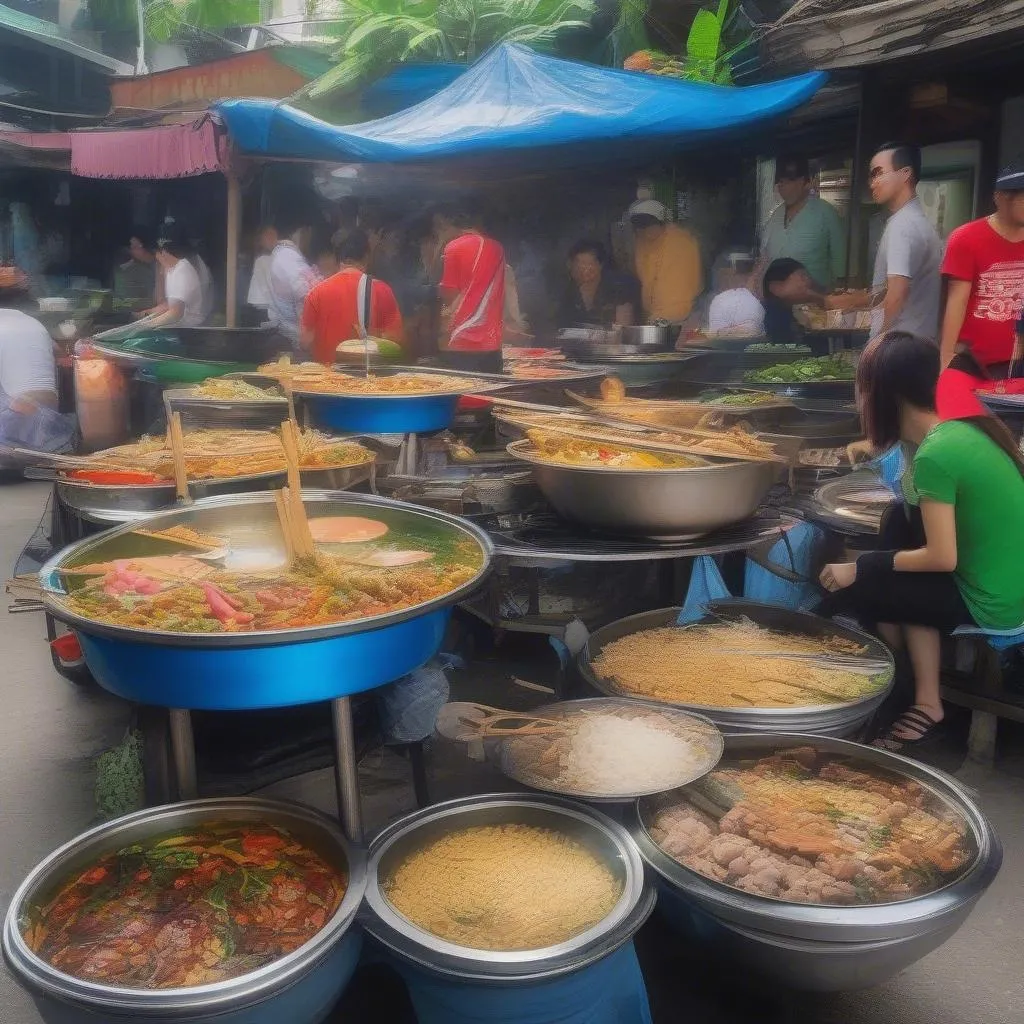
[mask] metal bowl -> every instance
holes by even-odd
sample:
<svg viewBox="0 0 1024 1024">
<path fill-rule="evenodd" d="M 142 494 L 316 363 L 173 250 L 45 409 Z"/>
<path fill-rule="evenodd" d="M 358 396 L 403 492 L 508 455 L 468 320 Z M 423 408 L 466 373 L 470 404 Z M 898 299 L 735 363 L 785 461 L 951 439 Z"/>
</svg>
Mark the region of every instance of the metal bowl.
<svg viewBox="0 0 1024 1024">
<path fill-rule="evenodd" d="M 646 862 L 658 873 L 661 911 L 680 930 L 699 933 L 702 943 L 717 943 L 736 966 L 770 976 L 773 983 L 817 991 L 845 991 L 879 984 L 943 944 L 957 931 L 998 872 L 1003 852 L 995 832 L 966 789 L 948 775 L 911 759 L 835 738 L 780 734 L 726 736 L 726 756 L 756 756 L 785 745 L 806 746 L 859 759 L 871 765 L 918 781 L 961 814 L 970 827 L 977 853 L 969 867 L 953 882 L 934 892 L 901 902 L 852 907 L 792 903 L 755 895 L 708 879 L 676 862 L 652 840 L 646 828 L 643 800 L 634 806 L 628 826 Z"/>
<path fill-rule="evenodd" d="M 264 400 L 236 400 L 211 398 L 194 395 L 191 389 L 169 389 L 164 392 L 164 401 L 167 407 L 180 413 L 196 426 L 215 428 L 277 428 L 289 415 L 289 404 L 277 386 L 276 394 Z"/>
<path fill-rule="evenodd" d="M 370 846 L 366 900 L 370 912 L 364 921 L 367 932 L 398 955 L 433 972 L 472 981 L 535 981 L 578 970 L 609 954 L 632 937 L 653 909 L 653 892 L 645 885 L 643 864 L 633 840 L 622 826 L 591 808 L 555 797 L 520 794 L 492 794 L 467 797 L 442 803 L 402 818 L 380 833 Z M 535 950 L 508 952 L 474 949 L 451 943 L 415 925 L 392 906 L 383 890 L 383 880 L 400 861 L 427 842 L 453 831 L 475 826 L 513 823 L 537 826 L 568 832 L 604 860 L 623 885 L 622 895 L 610 914 L 599 924 L 561 944 Z"/>
<path fill-rule="evenodd" d="M 895 667 L 891 652 L 877 639 L 867 634 L 808 613 L 793 611 L 779 606 L 741 600 L 724 600 L 710 603 L 708 616 L 700 621 L 713 621 L 723 616 L 732 617 L 744 616 L 767 628 L 813 635 L 831 634 L 853 640 L 868 647 L 867 656 L 888 663 L 888 679 L 877 693 L 859 700 L 842 704 L 779 708 L 723 707 L 692 704 L 671 704 L 707 717 L 726 733 L 802 733 L 838 737 L 852 735 L 867 722 L 884 701 L 893 684 Z M 631 699 L 615 688 L 614 683 L 601 679 L 594 671 L 592 663 L 609 643 L 636 632 L 675 625 L 681 608 L 673 607 L 647 612 L 617 620 L 593 633 L 578 657 L 577 664 L 584 679 L 599 692 L 625 699 Z"/>
<path fill-rule="evenodd" d="M 108 523 L 124 523 L 136 521 L 157 512 L 172 509 L 176 506 L 176 488 L 173 482 L 154 484 L 100 484 L 57 477 L 56 484 L 58 498 L 65 505 L 89 520 Z M 264 473 L 222 478 L 189 480 L 189 493 L 193 501 L 222 496 L 267 491 L 286 486 L 286 471 L 273 471 Z M 372 460 L 360 465 L 325 469 L 302 470 L 301 477 L 307 487 L 329 490 L 345 490 L 368 479 L 373 464 Z"/>
<path fill-rule="evenodd" d="M 868 504 L 848 500 L 852 494 L 876 492 L 880 500 L 887 492 L 891 493 L 891 501 L 896 501 L 896 494 L 891 492 L 877 473 L 868 469 L 856 469 L 839 479 L 825 483 L 814 492 L 808 513 L 810 517 L 821 521 L 836 531 L 844 534 L 858 536 L 874 536 L 878 534 L 887 505 L 883 506 L 881 502 Z"/>
<path fill-rule="evenodd" d="M 640 789 L 601 792 L 569 787 L 543 773 L 533 770 L 522 754 L 525 745 L 545 740 L 545 736 L 529 737 L 507 737 L 497 743 L 497 758 L 500 769 L 506 776 L 532 788 L 590 802 L 618 803 L 686 785 L 702 777 L 712 770 L 721 758 L 724 747 L 722 735 L 718 728 L 707 718 L 654 702 L 637 701 L 620 698 L 589 698 L 560 702 L 532 709 L 531 713 L 542 717 L 570 721 L 575 717 L 592 713 L 649 709 L 692 741 L 695 753 L 700 755 L 692 767 L 679 770 L 669 786 L 647 786 Z"/>
<path fill-rule="evenodd" d="M 413 394 L 349 395 L 330 394 L 293 388 L 293 394 L 305 404 L 313 425 L 330 430 L 375 433 L 414 433 L 436 431 L 448 427 L 454 419 L 459 400 L 463 394 L 485 393 L 508 386 L 509 379 L 496 376 L 460 372 L 431 367 L 387 366 L 374 371 L 375 376 L 392 376 L 403 373 L 464 377 L 479 384 L 460 393 L 443 390 Z M 345 367 L 344 372 L 358 375 L 358 371 Z"/>
<path fill-rule="evenodd" d="M 70 610 L 62 600 L 61 569 L 72 564 L 138 555 L 143 539 L 133 532 L 142 527 L 155 532 L 181 524 L 225 539 L 239 561 L 250 555 L 286 560 L 273 494 L 224 495 L 190 507 L 176 508 L 75 543 L 57 554 L 40 569 L 44 603 L 51 614 L 77 632 L 88 666 L 101 686 L 127 699 L 153 705 L 193 709 L 226 710 L 288 706 L 326 700 L 378 687 L 422 665 L 439 649 L 453 606 L 474 591 L 488 574 L 494 546 L 483 531 L 466 521 L 441 512 L 381 498 L 342 492 L 306 490 L 302 495 L 310 514 L 363 514 L 422 529 L 450 528 L 478 544 L 482 555 L 480 571 L 470 581 L 442 596 L 399 611 L 319 626 L 276 630 L 208 634 L 158 632 L 98 622 Z"/>
<path fill-rule="evenodd" d="M 772 461 L 737 461 L 683 469 L 640 470 L 567 466 L 538 457 L 529 441 L 518 441 L 507 446 L 508 453 L 532 465 L 537 484 L 556 511 L 565 518 L 588 527 L 604 531 L 674 539 L 699 536 L 744 519 L 753 513 L 774 483 L 780 465 Z"/>
<path fill-rule="evenodd" d="M 143 810 L 93 828 L 53 852 L 32 871 L 15 893 L 5 917 L 2 939 L 4 959 L 20 984 L 31 993 L 44 1020 L 53 1024 L 123 1024 L 153 1021 L 180 1021 L 195 1024 L 276 1024 L 283 1021 L 322 1022 L 346 986 L 359 958 L 360 932 L 350 929 L 367 887 L 365 852 L 350 844 L 332 819 L 304 806 L 250 798 L 196 800 Z M 348 887 L 341 904 L 324 928 L 296 951 L 244 976 L 206 986 L 159 990 L 117 988 L 72 977 L 52 967 L 30 950 L 20 934 L 19 921 L 28 906 L 106 853 L 139 840 L 212 820 L 268 823 L 283 827 L 348 875 Z"/>
</svg>

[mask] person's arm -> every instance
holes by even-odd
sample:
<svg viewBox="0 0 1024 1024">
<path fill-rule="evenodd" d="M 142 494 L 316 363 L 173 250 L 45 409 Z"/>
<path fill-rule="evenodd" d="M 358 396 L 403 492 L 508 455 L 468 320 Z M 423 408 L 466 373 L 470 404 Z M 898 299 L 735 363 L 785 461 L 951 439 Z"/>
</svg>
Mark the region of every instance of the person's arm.
<svg viewBox="0 0 1024 1024">
<path fill-rule="evenodd" d="M 945 368 L 952 359 L 965 322 L 972 288 L 971 281 L 947 278 L 946 298 L 942 319 L 940 338 L 940 365 Z"/>
<path fill-rule="evenodd" d="M 920 505 L 926 540 L 924 547 L 896 552 L 893 563 L 896 570 L 902 572 L 934 572 L 951 573 L 956 569 L 958 561 L 955 514 L 955 505 L 924 498 Z"/>
<path fill-rule="evenodd" d="M 885 293 L 881 303 L 883 315 L 880 333 L 886 332 L 896 321 L 903 309 L 909 296 L 911 282 L 909 277 L 898 275 L 888 275 L 886 281 Z"/>
<path fill-rule="evenodd" d="M 163 305 L 163 310 L 153 319 L 146 324 L 146 328 L 153 328 L 177 323 L 182 317 L 185 311 L 185 305 L 183 301 L 175 299 L 169 299 Z"/>
</svg>

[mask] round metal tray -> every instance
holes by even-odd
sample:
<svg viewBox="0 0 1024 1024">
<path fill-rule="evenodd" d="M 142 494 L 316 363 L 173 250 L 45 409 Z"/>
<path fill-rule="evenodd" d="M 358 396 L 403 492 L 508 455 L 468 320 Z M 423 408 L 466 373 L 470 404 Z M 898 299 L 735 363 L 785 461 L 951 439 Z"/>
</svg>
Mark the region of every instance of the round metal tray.
<svg viewBox="0 0 1024 1024">
<path fill-rule="evenodd" d="M 782 733 L 726 736 L 726 756 L 759 756 L 787 746 L 807 746 L 859 760 L 883 770 L 915 780 L 961 814 L 969 826 L 977 852 L 971 865 L 954 881 L 935 892 L 898 902 L 863 906 L 842 906 L 795 903 L 760 896 L 708 879 L 674 860 L 649 838 L 641 801 L 636 802 L 628 824 L 647 864 L 659 875 L 663 914 L 680 930 L 699 929 L 702 941 L 719 945 L 739 968 L 769 973 L 774 980 L 803 990 L 845 991 L 879 984 L 940 946 L 958 929 L 997 874 L 1002 860 L 1002 848 L 994 831 L 968 790 L 948 775 L 915 760 L 835 738 Z"/>
<path fill-rule="evenodd" d="M 488 794 L 457 799 L 423 809 L 395 822 L 376 837 L 369 850 L 366 931 L 404 958 L 435 972 L 464 980 L 522 982 L 554 977 L 588 966 L 630 939 L 653 909 L 653 896 L 645 884 L 643 863 L 634 843 L 622 826 L 591 808 L 552 796 L 513 794 Z M 447 941 L 417 926 L 392 906 L 383 889 L 383 879 L 403 857 L 433 839 L 461 828 L 516 823 L 567 831 L 604 860 L 620 880 L 624 889 L 615 907 L 603 921 L 564 943 L 540 949 L 510 952 L 472 949 Z"/>
<path fill-rule="evenodd" d="M 895 665 L 891 652 L 877 639 L 867 634 L 808 613 L 794 611 L 778 606 L 743 600 L 724 600 L 709 603 L 709 614 L 700 622 L 710 622 L 720 618 L 744 616 L 767 628 L 813 635 L 837 635 L 867 646 L 866 657 L 888 663 L 887 680 L 874 694 L 849 703 L 790 707 L 729 707 L 673 702 L 668 704 L 707 717 L 725 732 L 809 733 L 833 736 L 848 736 L 867 722 L 887 696 L 893 684 Z M 577 659 L 579 671 L 587 683 L 599 692 L 622 699 L 633 699 L 617 689 L 614 683 L 598 677 L 591 664 L 607 644 L 633 633 L 675 625 L 681 608 L 673 607 L 647 612 L 617 620 L 593 633 Z"/>
<path fill-rule="evenodd" d="M 226 798 L 194 801 L 146 809 L 97 826 L 66 843 L 40 862 L 20 885 L 7 910 L 2 939 L 4 958 L 19 982 L 45 1000 L 45 1020 L 189 1021 L 199 1023 L 230 1019 L 263 1020 L 314 1020 L 313 1016 L 294 1016 L 301 1009 L 312 1015 L 324 999 L 325 988 L 339 996 L 348 978 L 338 974 L 342 966 L 331 954 L 344 941 L 362 901 L 367 882 L 366 854 L 348 842 L 334 820 L 301 805 L 251 798 Z M 340 906 L 322 930 L 296 951 L 243 976 L 205 986 L 173 989 L 133 989 L 112 987 L 65 974 L 32 953 L 20 934 L 19 920 L 26 907 L 110 851 L 162 833 L 184 829 L 212 819 L 220 821 L 266 822 L 286 829 L 348 875 L 348 885 Z M 348 975 L 355 967 L 355 955 L 349 955 Z"/>
<path fill-rule="evenodd" d="M 508 444 L 508 453 L 533 466 L 534 476 L 543 494 L 562 517 L 595 529 L 660 538 L 685 538 L 703 535 L 751 516 L 774 483 L 780 464 L 770 461 L 726 461 L 703 467 L 643 470 L 568 466 L 537 457 L 529 440 Z"/>
<path fill-rule="evenodd" d="M 56 483 L 58 498 L 65 505 L 91 521 L 118 523 L 130 522 L 176 506 L 176 487 L 173 482 L 154 484 L 119 485 L 91 483 L 87 481 L 71 480 L 57 476 Z M 282 470 L 233 477 L 189 480 L 189 493 L 193 501 L 222 496 L 267 491 L 286 485 L 287 473 Z M 368 478 L 374 459 L 350 466 L 303 470 L 300 476 L 307 487 L 335 490 L 344 490 Z"/>
<path fill-rule="evenodd" d="M 849 496 L 862 492 L 878 492 L 879 497 L 889 490 L 878 475 L 871 470 L 861 469 L 849 473 L 839 479 L 825 484 L 814 492 L 811 514 L 828 525 L 841 532 L 863 535 L 873 535 L 878 533 L 884 511 L 877 505 L 867 505 L 849 501 Z M 897 495 L 891 492 L 891 501 L 897 500 Z"/>
<path fill-rule="evenodd" d="M 549 741 L 549 737 L 508 737 L 498 742 L 497 759 L 500 769 L 506 776 L 532 788 L 590 802 L 621 802 L 683 786 L 701 778 L 713 769 L 723 755 L 724 743 L 720 730 L 707 718 L 653 702 L 634 701 L 618 698 L 589 698 L 580 700 L 566 701 L 531 709 L 530 714 L 557 720 L 570 720 L 598 712 L 637 712 L 637 717 L 642 717 L 645 710 L 668 724 L 677 735 L 686 735 L 700 755 L 698 763 L 691 768 L 680 770 L 670 784 L 630 791 L 602 792 L 590 791 L 561 784 L 550 776 L 534 771 L 521 759 L 524 748 Z"/>
</svg>

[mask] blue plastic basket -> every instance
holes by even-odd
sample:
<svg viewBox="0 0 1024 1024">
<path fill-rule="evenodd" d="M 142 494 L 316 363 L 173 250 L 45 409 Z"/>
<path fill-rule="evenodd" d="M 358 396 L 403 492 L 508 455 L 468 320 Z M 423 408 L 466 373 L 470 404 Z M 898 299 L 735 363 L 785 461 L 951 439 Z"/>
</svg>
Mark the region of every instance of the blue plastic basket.
<svg viewBox="0 0 1024 1024">
<path fill-rule="evenodd" d="M 447 428 L 454 419 L 460 395 L 454 394 L 396 397 L 349 396 L 297 394 L 307 407 L 312 425 L 325 429 L 352 432 L 383 433 L 413 433 L 437 431 Z"/>
</svg>

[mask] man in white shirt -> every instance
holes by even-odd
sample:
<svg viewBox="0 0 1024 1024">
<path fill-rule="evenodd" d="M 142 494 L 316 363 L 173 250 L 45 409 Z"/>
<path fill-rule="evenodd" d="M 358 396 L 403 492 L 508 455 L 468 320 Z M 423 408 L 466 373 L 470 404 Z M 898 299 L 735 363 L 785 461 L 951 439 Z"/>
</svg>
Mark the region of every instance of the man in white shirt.
<svg viewBox="0 0 1024 1024">
<path fill-rule="evenodd" d="M 306 296 L 319 280 L 319 276 L 303 254 L 309 249 L 312 239 L 312 227 L 309 221 L 302 222 L 300 218 L 295 218 L 280 232 L 281 238 L 272 251 L 269 277 L 270 281 L 270 302 L 268 310 L 270 320 L 298 349 L 300 338 L 300 321 Z"/>
<path fill-rule="evenodd" d="M 208 316 L 209 300 L 204 294 L 202 280 L 198 270 L 189 259 L 190 253 L 185 243 L 177 238 L 162 238 L 157 243 L 156 258 L 164 273 L 164 302 L 152 311 L 156 316 L 148 326 L 155 327 L 175 325 L 183 327 L 194 327 L 203 324 Z M 205 268 L 205 264 L 196 257 L 197 261 Z M 205 275 L 209 280 L 209 271 Z"/>
<path fill-rule="evenodd" d="M 27 278 L 20 278 L 13 286 L 0 288 L 0 443 L 49 451 L 68 450 L 74 434 L 73 418 L 58 415 L 57 377 L 53 341 L 40 322 L 16 308 L 27 296 Z"/>
<path fill-rule="evenodd" d="M 738 335 L 759 336 L 764 332 L 765 310 L 761 302 L 749 287 L 755 264 L 754 257 L 745 253 L 730 253 L 723 256 L 715 273 L 715 283 L 718 290 L 710 304 L 708 314 L 708 334 L 730 333 Z"/>
<path fill-rule="evenodd" d="M 259 254 L 255 259 L 246 300 L 248 305 L 261 310 L 266 313 L 271 305 L 270 272 L 272 261 L 272 253 L 279 241 L 277 229 L 270 225 L 264 225 L 259 230 L 256 237 L 256 249 Z"/>
</svg>

